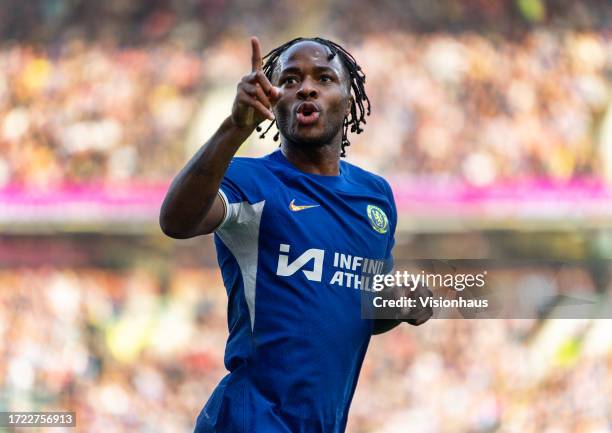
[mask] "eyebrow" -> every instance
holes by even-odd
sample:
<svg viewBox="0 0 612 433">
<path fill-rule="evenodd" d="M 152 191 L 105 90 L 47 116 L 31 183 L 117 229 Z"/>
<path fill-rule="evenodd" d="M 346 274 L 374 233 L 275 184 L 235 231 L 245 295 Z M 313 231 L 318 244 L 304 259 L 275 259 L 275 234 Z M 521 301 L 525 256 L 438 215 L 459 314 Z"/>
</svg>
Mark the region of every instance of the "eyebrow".
<svg viewBox="0 0 612 433">
<path fill-rule="evenodd" d="M 336 70 L 328 66 L 315 66 L 313 69 L 318 73 L 324 73 L 322 72 L 332 73 L 336 76 L 340 76 L 339 75 L 336 71 Z M 298 74 L 302 72 L 301 68 L 295 67 L 289 67 L 280 71 L 279 76 L 280 76 L 293 73 Z"/>
</svg>

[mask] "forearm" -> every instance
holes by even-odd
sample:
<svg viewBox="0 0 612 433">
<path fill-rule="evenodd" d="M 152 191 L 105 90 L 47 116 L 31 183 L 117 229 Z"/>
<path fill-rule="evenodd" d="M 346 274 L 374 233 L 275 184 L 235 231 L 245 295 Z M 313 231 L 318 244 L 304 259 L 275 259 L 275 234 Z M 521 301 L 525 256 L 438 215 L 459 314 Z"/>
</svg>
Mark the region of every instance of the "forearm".
<svg viewBox="0 0 612 433">
<path fill-rule="evenodd" d="M 376 335 L 384 333 L 394 328 L 399 325 L 401 321 L 393 319 L 375 319 L 374 322 L 373 335 Z"/>
<path fill-rule="evenodd" d="M 251 129 L 240 129 L 234 126 L 229 116 L 220 126 L 213 136 L 205 143 L 175 177 L 170 186 L 163 203 L 160 214 L 160 226 L 167 235 L 178 238 L 187 237 L 193 233 L 211 208 L 224 175 L 231 160 L 240 146 L 248 137 L 252 131 Z"/>
</svg>

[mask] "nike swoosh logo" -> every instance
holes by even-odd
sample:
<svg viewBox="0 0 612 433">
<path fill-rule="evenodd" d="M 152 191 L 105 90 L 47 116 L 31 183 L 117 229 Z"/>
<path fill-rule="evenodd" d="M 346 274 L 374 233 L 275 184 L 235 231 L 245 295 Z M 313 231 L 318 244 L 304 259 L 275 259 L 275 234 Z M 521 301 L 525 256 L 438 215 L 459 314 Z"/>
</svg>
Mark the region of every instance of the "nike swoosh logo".
<svg viewBox="0 0 612 433">
<path fill-rule="evenodd" d="M 294 212 L 300 211 L 311 208 L 318 207 L 321 205 L 295 205 L 295 199 L 294 199 L 290 202 L 289 207 L 289 209 Z"/>
</svg>

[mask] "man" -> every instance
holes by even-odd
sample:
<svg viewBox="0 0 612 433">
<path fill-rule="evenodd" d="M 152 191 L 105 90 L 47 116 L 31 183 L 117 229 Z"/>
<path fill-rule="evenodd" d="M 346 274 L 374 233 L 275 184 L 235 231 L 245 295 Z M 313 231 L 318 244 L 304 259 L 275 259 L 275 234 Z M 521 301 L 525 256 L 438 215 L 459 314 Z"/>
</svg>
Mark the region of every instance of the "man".
<svg viewBox="0 0 612 433">
<path fill-rule="evenodd" d="M 391 189 L 385 180 L 339 159 L 348 144 L 348 128 L 358 133 L 370 106 L 364 90 L 365 77 L 352 56 L 336 43 L 322 39 L 295 39 L 272 51 L 263 67 L 258 39 L 252 38 L 252 72 L 241 79 L 230 116 L 173 180 L 161 210 L 160 225 L 168 236 L 181 239 L 214 232 L 218 258 L 229 299 L 228 312 L 229 336 L 224 360 L 229 373 L 218 386 L 197 419 L 195 432 L 245 433 L 339 433 L 345 430 L 349 407 L 370 336 L 391 329 L 400 321 L 364 320 L 360 316 L 361 294 L 365 289 L 359 275 L 367 270 L 389 271 L 397 217 Z M 239 147 L 265 118 L 277 123 L 280 135 L 281 149 L 261 158 L 233 158 Z M 426 310 L 409 322 L 420 325 L 431 316 Z"/>
</svg>

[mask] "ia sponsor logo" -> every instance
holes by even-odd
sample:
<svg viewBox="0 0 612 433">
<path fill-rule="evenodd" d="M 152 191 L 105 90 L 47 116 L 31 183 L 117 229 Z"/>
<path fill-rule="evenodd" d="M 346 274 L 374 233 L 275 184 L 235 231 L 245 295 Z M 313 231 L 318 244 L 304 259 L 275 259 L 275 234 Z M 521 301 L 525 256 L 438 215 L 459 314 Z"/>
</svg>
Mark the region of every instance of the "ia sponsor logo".
<svg viewBox="0 0 612 433">
<path fill-rule="evenodd" d="M 290 276 L 301 270 L 308 280 L 321 282 L 324 257 L 326 251 L 319 249 L 310 249 L 306 251 L 295 260 L 289 264 L 289 254 L 290 246 L 286 244 L 281 244 L 277 269 L 277 275 L 282 276 Z M 314 262 L 311 270 L 303 270 L 302 268 L 311 260 Z"/>
<path fill-rule="evenodd" d="M 366 290 L 370 290 L 371 282 L 371 277 L 382 272 L 384 264 L 383 260 L 370 259 L 343 253 L 335 252 L 333 262 L 334 272 L 330 279 L 329 284 L 358 289 Z M 289 259 L 290 245 L 286 244 L 280 244 L 277 271 L 277 275 L 285 277 L 291 276 L 301 271 L 308 280 L 318 282 L 322 281 L 325 258 L 325 250 L 319 249 L 309 249 L 304 252 L 291 263 Z"/>
</svg>

